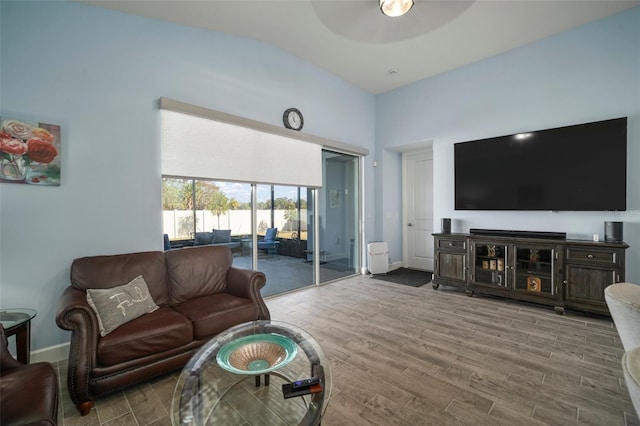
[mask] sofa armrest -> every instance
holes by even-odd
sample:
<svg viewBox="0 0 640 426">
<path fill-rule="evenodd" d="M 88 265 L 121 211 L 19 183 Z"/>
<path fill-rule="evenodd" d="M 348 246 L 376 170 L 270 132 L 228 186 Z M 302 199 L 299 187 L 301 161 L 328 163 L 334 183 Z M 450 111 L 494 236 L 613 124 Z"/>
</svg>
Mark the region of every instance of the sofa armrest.
<svg viewBox="0 0 640 426">
<path fill-rule="evenodd" d="M 264 320 L 270 319 L 270 314 L 260 292 L 266 283 L 266 277 L 263 272 L 247 269 L 235 267 L 230 267 L 227 278 L 227 292 L 235 296 L 250 299 L 258 306 L 259 312 L 259 319 Z"/>
<path fill-rule="evenodd" d="M 56 323 L 60 328 L 72 331 L 69 353 L 67 382 L 71 398 L 75 404 L 80 404 L 93 399 L 89 390 L 90 373 L 96 364 L 99 329 L 97 318 L 93 310 L 87 302 L 86 295 L 84 291 L 68 286 L 59 299 L 58 310 L 56 316 Z"/>
</svg>

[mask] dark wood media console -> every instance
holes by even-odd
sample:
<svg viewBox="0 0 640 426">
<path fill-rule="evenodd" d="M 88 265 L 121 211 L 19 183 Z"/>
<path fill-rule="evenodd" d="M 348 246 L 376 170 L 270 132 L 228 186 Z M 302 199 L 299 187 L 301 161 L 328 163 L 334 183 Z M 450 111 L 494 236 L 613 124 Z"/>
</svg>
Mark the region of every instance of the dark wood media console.
<svg viewBox="0 0 640 426">
<path fill-rule="evenodd" d="M 432 284 L 434 289 L 438 289 L 441 284 L 465 289 L 468 295 L 489 294 L 553 306 L 558 313 L 563 313 L 565 308 L 600 314 L 610 314 L 604 298 L 604 290 L 608 285 L 625 280 L 625 251 L 629 246 L 625 243 L 598 242 L 564 239 L 478 234 L 447 234 L 435 233 L 434 238 L 434 273 Z"/>
</svg>

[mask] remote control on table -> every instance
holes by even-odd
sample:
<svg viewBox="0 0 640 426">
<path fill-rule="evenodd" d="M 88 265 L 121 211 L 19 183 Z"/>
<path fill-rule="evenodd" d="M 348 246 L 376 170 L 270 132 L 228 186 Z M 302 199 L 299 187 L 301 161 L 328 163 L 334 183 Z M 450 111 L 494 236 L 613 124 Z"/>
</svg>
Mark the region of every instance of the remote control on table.
<svg viewBox="0 0 640 426">
<path fill-rule="evenodd" d="M 319 384 L 319 378 L 315 377 L 311 378 L 303 379 L 292 382 L 292 389 L 296 389 L 310 387 L 314 385 Z"/>
<path fill-rule="evenodd" d="M 302 387 L 294 389 L 293 390 L 292 383 L 286 383 L 282 385 L 282 389 L 283 395 L 285 399 L 312 394 L 318 393 L 323 391 L 322 385 L 320 383 L 306 387 Z"/>
</svg>

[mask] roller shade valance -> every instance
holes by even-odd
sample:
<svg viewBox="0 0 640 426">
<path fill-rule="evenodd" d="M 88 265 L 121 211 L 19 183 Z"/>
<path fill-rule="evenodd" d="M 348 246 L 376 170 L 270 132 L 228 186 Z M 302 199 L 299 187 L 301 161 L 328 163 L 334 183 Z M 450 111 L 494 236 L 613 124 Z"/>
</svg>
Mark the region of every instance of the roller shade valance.
<svg viewBox="0 0 640 426">
<path fill-rule="evenodd" d="M 161 171 L 163 175 L 209 179 L 313 187 L 322 187 L 322 147 L 319 145 L 226 122 L 165 109 L 161 109 Z"/>
</svg>

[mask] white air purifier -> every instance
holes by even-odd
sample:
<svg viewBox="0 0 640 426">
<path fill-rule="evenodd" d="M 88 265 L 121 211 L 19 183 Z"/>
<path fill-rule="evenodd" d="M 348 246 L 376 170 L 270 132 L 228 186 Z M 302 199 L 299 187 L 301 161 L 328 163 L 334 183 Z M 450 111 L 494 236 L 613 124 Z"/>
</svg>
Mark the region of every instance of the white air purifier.
<svg viewBox="0 0 640 426">
<path fill-rule="evenodd" d="M 368 268 L 369 272 L 373 275 L 385 274 L 388 272 L 389 264 L 389 259 L 388 244 L 385 242 L 372 242 L 367 245 L 368 257 Z"/>
</svg>

